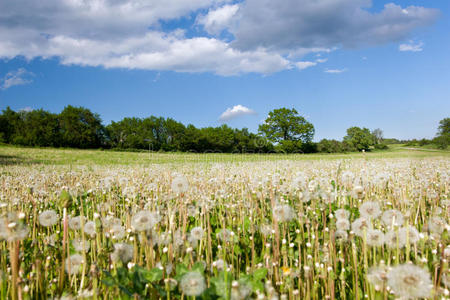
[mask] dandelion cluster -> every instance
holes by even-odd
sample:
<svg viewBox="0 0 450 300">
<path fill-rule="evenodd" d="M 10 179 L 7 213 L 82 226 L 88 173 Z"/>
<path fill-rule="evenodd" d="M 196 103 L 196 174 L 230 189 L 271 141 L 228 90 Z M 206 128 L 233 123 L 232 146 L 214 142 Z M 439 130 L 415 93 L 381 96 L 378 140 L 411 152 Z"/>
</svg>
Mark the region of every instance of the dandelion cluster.
<svg viewBox="0 0 450 300">
<path fill-rule="evenodd" d="M 387 299 L 444 298 L 449 296 L 449 279 L 450 239 L 448 222 L 450 214 L 450 164 L 447 158 L 399 159 L 275 160 L 252 162 L 189 162 L 131 166 L 115 165 L 43 165 L 36 168 L 25 165 L 0 166 L 0 275 L 2 279 L 0 294 L 2 298 L 91 298 L 120 299 L 124 298 L 189 299 L 199 296 L 203 299 Z"/>
</svg>

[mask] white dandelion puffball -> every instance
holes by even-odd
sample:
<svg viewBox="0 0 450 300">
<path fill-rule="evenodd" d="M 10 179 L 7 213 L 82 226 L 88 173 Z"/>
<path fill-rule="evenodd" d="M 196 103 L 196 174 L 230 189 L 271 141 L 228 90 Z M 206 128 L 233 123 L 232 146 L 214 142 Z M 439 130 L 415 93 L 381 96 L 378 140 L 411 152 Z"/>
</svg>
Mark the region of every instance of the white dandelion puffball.
<svg viewBox="0 0 450 300">
<path fill-rule="evenodd" d="M 206 287 L 206 284 L 203 275 L 198 272 L 193 271 L 195 272 L 189 272 L 185 274 L 182 278 L 180 282 L 180 288 L 183 293 L 188 296 L 198 296 L 202 294 Z"/>
<path fill-rule="evenodd" d="M 403 215 L 400 211 L 393 209 L 389 210 L 386 210 L 383 214 L 381 218 L 381 219 L 386 226 L 402 226 L 404 221 L 403 216 Z"/>
<path fill-rule="evenodd" d="M 378 202 L 369 201 L 364 203 L 360 206 L 359 210 L 361 217 L 363 217 L 367 219 L 375 219 L 381 214 L 381 210 L 379 205 Z"/>
<path fill-rule="evenodd" d="M 84 233 L 90 237 L 94 237 L 96 234 L 96 226 L 95 222 L 91 221 L 89 221 L 84 224 Z"/>
<path fill-rule="evenodd" d="M 58 221 L 58 214 L 53 210 L 46 210 L 40 214 L 38 218 L 40 225 L 47 227 L 55 225 Z"/>
<path fill-rule="evenodd" d="M 158 214 L 153 212 L 147 211 L 144 210 L 137 213 L 132 217 L 131 222 L 132 227 L 137 231 L 144 231 L 152 229 L 160 220 L 160 218 Z"/>
<path fill-rule="evenodd" d="M 392 249 L 396 249 L 397 247 L 400 249 L 404 247 L 406 242 L 406 238 L 402 236 L 403 234 L 404 236 L 405 232 L 401 230 L 391 230 L 385 233 L 385 243 L 388 247 Z"/>
<path fill-rule="evenodd" d="M 362 217 L 357 219 L 351 224 L 351 229 L 355 234 L 356 235 L 362 237 L 364 236 L 364 231 L 366 231 L 371 228 L 372 228 L 370 221 L 365 218 Z"/>
<path fill-rule="evenodd" d="M 350 215 L 350 212 L 348 210 L 344 209 L 339 209 L 335 211 L 335 217 L 338 219 L 349 219 Z"/>
<path fill-rule="evenodd" d="M 337 219 L 336 224 L 336 229 L 339 230 L 345 230 L 343 231 L 349 230 L 350 226 L 350 222 L 346 219 Z"/>
<path fill-rule="evenodd" d="M 368 282 L 375 286 L 375 290 L 380 291 L 385 284 L 387 280 L 387 269 L 384 265 L 379 267 L 374 267 L 370 268 L 367 276 Z"/>
<path fill-rule="evenodd" d="M 188 182 L 186 178 L 182 176 L 176 176 L 172 181 L 171 187 L 174 192 L 180 194 L 180 193 L 184 193 L 188 190 L 189 186 Z"/>
<path fill-rule="evenodd" d="M 71 275 L 78 274 L 76 273 L 80 272 L 83 262 L 84 264 L 83 257 L 79 254 L 72 254 L 66 261 L 66 272 Z"/>
<path fill-rule="evenodd" d="M 378 247 L 383 245 L 384 243 L 384 234 L 382 231 L 375 229 L 368 229 L 366 235 L 366 241 L 367 245 L 372 246 Z"/>
<path fill-rule="evenodd" d="M 84 217 L 80 216 L 76 216 L 69 219 L 69 228 L 73 230 L 80 230 L 81 228 L 81 223 L 84 222 Z"/>
<path fill-rule="evenodd" d="M 124 243 L 118 243 L 114 244 L 114 251 L 111 255 L 111 257 L 112 261 L 117 262 L 121 261 L 121 262 L 125 264 L 132 260 L 134 251 L 134 249 L 133 245 L 128 244 Z"/>
<path fill-rule="evenodd" d="M 388 286 L 392 289 L 396 296 L 406 299 L 421 298 L 428 298 L 431 294 L 432 286 L 432 282 L 428 271 L 420 267 L 416 266 L 412 264 L 404 264 L 393 267 L 387 274 L 388 280 Z"/>
<path fill-rule="evenodd" d="M 295 214 L 293 210 L 289 205 L 285 204 L 277 204 L 273 209 L 273 218 L 279 222 L 288 222 L 292 220 L 295 216 Z"/>
<path fill-rule="evenodd" d="M 78 238 L 79 239 L 74 239 L 72 242 L 72 244 L 74 248 L 77 252 L 88 252 L 90 248 L 90 244 L 89 241 L 85 240 L 83 243 L 83 240 Z"/>
<path fill-rule="evenodd" d="M 401 243 L 406 245 L 407 243 L 412 244 L 416 244 L 420 239 L 420 235 L 417 229 L 413 226 L 409 225 L 410 226 L 402 227 L 399 231 L 399 238 L 401 239 Z"/>
<path fill-rule="evenodd" d="M 193 227 L 190 233 L 189 240 L 190 243 L 195 243 L 199 241 L 203 238 L 204 232 L 204 230 L 200 227 Z"/>
</svg>

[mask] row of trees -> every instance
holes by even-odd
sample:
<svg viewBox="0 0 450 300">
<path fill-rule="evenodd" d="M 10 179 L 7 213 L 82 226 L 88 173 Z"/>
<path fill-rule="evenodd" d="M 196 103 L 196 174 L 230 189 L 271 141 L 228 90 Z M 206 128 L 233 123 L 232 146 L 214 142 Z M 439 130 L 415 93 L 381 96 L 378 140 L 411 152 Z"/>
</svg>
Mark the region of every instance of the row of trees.
<svg viewBox="0 0 450 300">
<path fill-rule="evenodd" d="M 0 142 L 28 146 L 40 146 L 86 148 L 143 149 L 149 149 L 154 151 L 233 152 L 284 152 L 288 153 L 335 152 L 345 152 L 367 150 L 373 147 L 384 149 L 382 130 L 378 129 L 371 132 L 368 128 L 351 127 L 347 130 L 347 134 L 342 141 L 324 139 L 317 143 L 312 142 L 315 131 L 314 126 L 303 117 L 294 109 L 281 108 L 271 111 L 263 124 L 259 126 L 258 134 L 252 133 L 245 129 L 234 129 L 226 125 L 215 127 L 197 128 L 192 125 L 185 125 L 172 119 L 152 116 L 145 118 L 125 118 L 120 121 L 104 126 L 99 115 L 83 107 L 75 107 L 68 105 L 59 115 L 44 110 L 22 111 L 16 112 L 7 107 L 0 115 Z M 446 123 L 442 123 L 442 140 L 448 139 L 448 118 Z"/>
<path fill-rule="evenodd" d="M 440 121 L 437 134 L 435 138 L 431 139 L 423 139 L 419 140 L 415 139 L 405 142 L 406 146 L 414 146 L 412 147 L 419 146 L 433 145 L 441 149 L 446 149 L 450 144 L 450 118 L 444 118 L 444 119 Z"/>
<path fill-rule="evenodd" d="M 273 151 L 273 145 L 261 137 L 245 129 L 233 129 L 226 125 L 218 127 L 197 128 L 192 125 L 186 126 L 172 119 L 152 116 L 144 119 L 136 118 L 125 118 L 118 122 L 112 122 L 107 126 L 103 126 L 100 116 L 85 108 L 79 107 L 67 106 L 59 115 L 42 110 L 24 111 L 16 112 L 7 107 L 0 116 L 0 142 L 28 146 L 40 146 L 86 148 L 148 149 L 156 151 L 188 151 L 203 152 L 207 151 L 228 152 L 266 152 Z"/>
</svg>

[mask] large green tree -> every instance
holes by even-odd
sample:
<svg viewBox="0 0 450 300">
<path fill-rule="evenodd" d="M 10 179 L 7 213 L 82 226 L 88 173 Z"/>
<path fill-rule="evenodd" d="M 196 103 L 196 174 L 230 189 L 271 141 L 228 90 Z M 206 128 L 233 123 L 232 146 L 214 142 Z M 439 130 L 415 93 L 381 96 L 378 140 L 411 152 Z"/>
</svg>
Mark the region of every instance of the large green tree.
<svg viewBox="0 0 450 300">
<path fill-rule="evenodd" d="M 268 116 L 263 124 L 259 126 L 259 132 L 265 136 L 269 140 L 273 142 L 282 143 L 288 141 L 310 143 L 314 135 L 314 126 L 298 113 L 296 109 L 280 108 L 269 112 Z"/>
<path fill-rule="evenodd" d="M 89 109 L 81 107 L 74 107 L 69 104 L 58 116 L 60 127 L 60 132 L 63 145 L 68 147 L 91 148 L 99 147 L 103 144 L 105 136 L 105 129 L 103 126 L 99 115 L 90 111 Z"/>
<path fill-rule="evenodd" d="M 355 127 L 348 128 L 347 130 L 347 134 L 344 138 L 344 141 L 348 142 L 354 148 L 359 151 L 364 150 L 368 150 L 370 146 L 374 145 L 374 137 L 370 131 L 370 130 L 366 128 L 362 128 L 354 126 Z"/>
<path fill-rule="evenodd" d="M 438 147 L 442 149 L 446 149 L 450 143 L 450 118 L 443 118 L 439 123 L 438 132 L 436 137 L 434 141 L 438 146 Z"/>
</svg>

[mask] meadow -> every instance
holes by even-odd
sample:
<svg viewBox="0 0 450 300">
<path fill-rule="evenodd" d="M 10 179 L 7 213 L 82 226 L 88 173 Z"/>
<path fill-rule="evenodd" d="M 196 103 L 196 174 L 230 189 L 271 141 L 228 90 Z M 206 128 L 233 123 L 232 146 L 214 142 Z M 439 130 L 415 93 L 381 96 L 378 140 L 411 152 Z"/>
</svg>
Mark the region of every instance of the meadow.
<svg viewBox="0 0 450 300">
<path fill-rule="evenodd" d="M 397 147 L 387 151 L 345 154 L 221 154 L 124 152 L 0 146 L 0 153 L 0 299 L 348 299 L 382 299 L 449 298 L 450 273 L 449 218 L 450 154 L 445 151 L 414 150 Z"/>
</svg>

